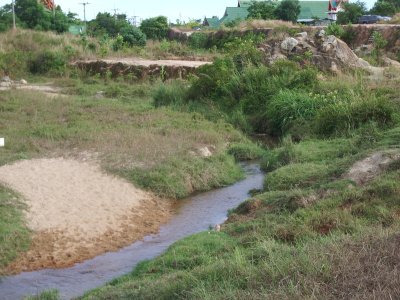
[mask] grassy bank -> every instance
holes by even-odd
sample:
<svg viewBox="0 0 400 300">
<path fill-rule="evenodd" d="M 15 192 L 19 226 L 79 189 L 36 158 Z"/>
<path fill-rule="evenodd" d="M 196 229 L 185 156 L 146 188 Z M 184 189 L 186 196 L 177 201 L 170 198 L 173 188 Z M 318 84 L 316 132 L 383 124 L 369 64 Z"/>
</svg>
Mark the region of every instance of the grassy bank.
<svg viewBox="0 0 400 300">
<path fill-rule="evenodd" d="M 400 225 L 398 196 L 400 173 L 398 163 L 394 163 L 387 171 L 365 186 L 356 186 L 341 176 L 353 162 L 385 147 L 396 148 L 400 146 L 399 127 L 383 134 L 372 146 L 357 147 L 357 138 L 326 140 L 309 140 L 293 145 L 292 161 L 266 175 L 265 191 L 248 200 L 231 213 L 229 219 L 222 232 L 202 233 L 185 239 L 175 244 L 163 255 L 151 261 L 143 262 L 130 274 L 115 280 L 106 286 L 87 294 L 81 299 L 169 299 L 173 298 L 186 299 L 267 299 L 310 298 L 326 299 L 360 297 L 369 297 L 372 291 L 381 298 L 399 295 L 398 256 L 396 249 L 400 244 L 398 232 Z"/>
<path fill-rule="evenodd" d="M 241 169 L 235 162 L 234 155 L 227 154 L 231 144 L 252 147 L 250 141 L 241 133 L 225 122 L 210 122 L 201 115 L 196 113 L 177 112 L 168 108 L 154 108 L 151 96 L 152 86 L 147 84 L 137 85 L 121 82 L 111 82 L 93 78 L 89 84 L 77 79 L 55 79 L 55 84 L 62 87 L 63 96 L 51 95 L 47 96 L 39 92 L 14 90 L 2 92 L 0 96 L 0 133 L 6 140 L 6 146 L 0 150 L 0 166 L 23 159 L 63 157 L 99 163 L 105 171 L 125 178 L 137 186 L 153 192 L 162 197 L 173 199 L 185 197 L 194 192 L 208 190 L 233 183 L 243 176 Z M 25 228 L 22 214 L 23 206 L 17 204 L 6 190 L 1 189 L 0 238 L 5 241 L 1 245 L 0 263 L 2 267 L 15 258 L 17 252 L 25 250 L 29 243 L 29 231 Z M 211 157 L 204 157 L 201 152 L 205 147 Z M 37 79 L 41 81 L 46 81 L 45 77 Z M 98 91 L 103 91 L 100 97 Z"/>
<path fill-rule="evenodd" d="M 234 125 L 247 131 L 272 135 L 281 140 L 279 145 L 265 154 L 262 164 L 267 173 L 263 190 L 231 212 L 222 232 L 203 233 L 189 237 L 175 244 L 164 254 L 154 260 L 143 262 L 131 273 L 85 295 L 80 299 L 269 299 L 308 299 L 367 298 L 373 295 L 379 298 L 399 297 L 398 255 L 395 250 L 400 244 L 398 232 L 400 225 L 398 196 L 400 173 L 398 161 L 393 161 L 383 173 L 377 173 L 371 181 L 358 186 L 345 175 L 354 163 L 380 151 L 399 151 L 400 143 L 398 78 L 374 84 L 360 74 L 349 74 L 317 80 L 318 72 L 311 68 L 301 68 L 294 63 L 283 62 L 271 67 L 258 66 L 255 59 L 241 71 L 237 61 L 227 58 L 201 70 L 208 76 L 199 76 L 186 91 L 175 92 L 175 88 L 162 87 L 156 94 L 155 103 L 179 111 L 196 111 L 212 121 L 218 115 Z"/>
<path fill-rule="evenodd" d="M 20 252 L 27 250 L 30 239 L 30 231 L 25 227 L 22 211 L 25 208 L 23 202 L 20 197 L 8 189 L 0 185 L 0 275 L 1 277 L 3 268 L 11 261 L 15 259 Z"/>
</svg>

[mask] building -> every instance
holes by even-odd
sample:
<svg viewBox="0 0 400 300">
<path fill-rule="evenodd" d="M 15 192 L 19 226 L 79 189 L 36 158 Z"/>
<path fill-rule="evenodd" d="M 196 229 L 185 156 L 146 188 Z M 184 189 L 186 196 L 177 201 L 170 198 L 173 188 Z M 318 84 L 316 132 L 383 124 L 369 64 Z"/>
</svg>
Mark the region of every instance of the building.
<svg viewBox="0 0 400 300">
<path fill-rule="evenodd" d="M 310 23 L 317 19 L 320 20 L 329 19 L 336 20 L 336 18 L 333 18 L 331 12 L 331 3 L 338 3 L 335 1 L 346 1 L 344 0 L 327 0 L 323 1 L 299 1 L 301 9 L 298 19 L 299 23 Z M 239 20 L 245 20 L 248 15 L 248 7 L 254 2 L 263 2 L 266 0 L 239 0 L 237 7 L 227 7 L 222 18 L 217 22 L 216 17 L 210 18 L 205 18 L 203 25 L 206 26 L 210 26 L 210 28 L 216 28 L 222 25 Z"/>
</svg>

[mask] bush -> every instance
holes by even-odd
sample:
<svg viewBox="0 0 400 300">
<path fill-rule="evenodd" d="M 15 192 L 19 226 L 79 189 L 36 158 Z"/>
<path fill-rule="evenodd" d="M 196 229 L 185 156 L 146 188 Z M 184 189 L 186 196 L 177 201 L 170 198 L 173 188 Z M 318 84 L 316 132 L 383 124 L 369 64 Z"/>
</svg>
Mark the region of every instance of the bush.
<svg viewBox="0 0 400 300">
<path fill-rule="evenodd" d="M 38 74 L 45 74 L 51 72 L 58 74 L 62 74 L 65 70 L 68 62 L 66 57 L 62 53 L 47 51 L 37 54 L 29 63 L 29 69 L 31 73 Z"/>
<path fill-rule="evenodd" d="M 394 107 L 385 99 L 370 98 L 365 100 L 355 99 L 351 101 L 339 101 L 327 106 L 319 111 L 316 117 L 316 125 L 317 133 L 325 135 L 340 134 L 350 133 L 350 131 L 370 122 L 375 122 L 378 127 L 382 128 L 392 123 L 394 115 Z"/>
<path fill-rule="evenodd" d="M 166 38 L 168 34 L 169 27 L 167 18 L 163 16 L 158 16 L 160 17 L 156 17 L 143 20 L 140 26 L 140 30 L 150 39 L 156 39 L 160 40 Z"/>
<path fill-rule="evenodd" d="M 146 36 L 139 28 L 131 26 L 126 26 L 128 27 L 124 27 L 121 31 L 121 35 L 123 39 L 124 42 L 129 46 L 140 46 L 142 47 L 146 45 Z"/>
<path fill-rule="evenodd" d="M 345 31 L 343 28 L 343 27 L 336 23 L 331 23 L 333 24 L 329 24 L 326 30 L 326 33 L 329 35 L 333 35 L 338 38 L 342 38 L 343 35 L 344 37 Z"/>
<path fill-rule="evenodd" d="M 282 90 L 272 98 L 270 104 L 266 108 L 267 110 L 266 115 L 271 125 L 271 129 L 272 133 L 279 135 L 283 134 L 290 128 L 294 121 L 300 119 L 305 120 L 309 120 L 314 117 L 321 103 L 316 99 L 306 93 L 293 90 Z"/>
<path fill-rule="evenodd" d="M 189 46 L 194 49 L 203 49 L 207 48 L 208 40 L 208 35 L 204 33 L 198 32 L 196 32 L 189 36 L 188 42 Z"/>
</svg>

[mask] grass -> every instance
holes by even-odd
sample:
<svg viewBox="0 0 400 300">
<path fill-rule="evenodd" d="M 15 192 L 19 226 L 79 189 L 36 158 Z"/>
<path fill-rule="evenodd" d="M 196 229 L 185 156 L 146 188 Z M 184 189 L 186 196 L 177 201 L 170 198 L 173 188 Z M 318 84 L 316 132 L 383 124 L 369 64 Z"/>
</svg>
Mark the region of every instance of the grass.
<svg viewBox="0 0 400 300">
<path fill-rule="evenodd" d="M 8 263 L 14 260 L 20 252 L 27 250 L 30 242 L 30 232 L 26 226 L 23 214 L 25 207 L 19 196 L 8 189 L 0 185 L 0 275 L 4 274 L 4 270 Z"/>
<path fill-rule="evenodd" d="M 127 83 L 99 83 L 74 85 L 75 81 L 64 82 L 64 89 L 71 94 L 83 91 L 83 96 L 78 95 L 51 99 L 32 92 L 12 91 L 0 95 L 0 109 L 2 113 L 1 128 L 7 142 L 0 160 L 0 165 L 24 158 L 32 158 L 52 156 L 80 157 L 87 154 L 100 162 L 104 169 L 116 174 L 122 175 L 139 185 L 156 192 L 162 196 L 177 198 L 186 196 L 192 192 L 228 184 L 241 177 L 241 171 L 226 154 L 226 144 L 233 142 L 246 142 L 246 138 L 231 126 L 223 122 L 214 123 L 206 120 L 199 114 L 179 112 L 166 108 L 154 109 L 150 98 L 146 96 L 151 86 L 131 86 Z M 215 158 L 200 158 L 199 149 L 206 146 L 214 149 Z M 105 90 L 105 99 L 97 99 L 95 95 L 98 90 Z"/>
<path fill-rule="evenodd" d="M 400 174 L 398 164 L 394 164 L 388 171 L 365 186 L 349 187 L 350 182 L 341 179 L 341 174 L 356 160 L 389 145 L 394 146 L 398 144 L 397 128 L 383 132 L 371 145 L 358 147 L 359 136 L 322 140 L 312 139 L 297 143 L 286 140 L 282 147 L 290 148 L 287 161 L 273 172 L 267 174 L 265 191 L 257 194 L 231 212 L 222 232 L 207 232 L 192 236 L 176 243 L 164 254 L 154 260 L 143 262 L 131 273 L 85 295 L 80 299 L 107 299 L 111 298 L 126 299 L 240 299 L 245 298 L 262 299 L 312 298 L 325 299 L 358 297 L 365 298 L 372 293 L 384 298 L 400 294 L 398 272 L 399 262 L 396 247 L 400 246 L 398 231 L 400 226 L 398 195 Z"/>
</svg>

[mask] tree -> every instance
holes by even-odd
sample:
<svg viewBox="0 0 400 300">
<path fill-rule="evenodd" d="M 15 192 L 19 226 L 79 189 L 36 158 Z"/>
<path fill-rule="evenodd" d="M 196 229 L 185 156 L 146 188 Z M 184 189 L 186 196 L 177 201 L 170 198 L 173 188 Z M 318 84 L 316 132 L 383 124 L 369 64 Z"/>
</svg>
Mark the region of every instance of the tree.
<svg viewBox="0 0 400 300">
<path fill-rule="evenodd" d="M 17 17 L 19 18 L 26 28 L 42 30 L 51 30 L 51 14 L 46 12 L 43 6 L 35 0 L 15 0 L 15 12 Z"/>
<path fill-rule="evenodd" d="M 116 37 L 120 33 L 122 29 L 132 25 L 126 20 L 126 15 L 122 14 L 113 16 L 109 13 L 105 12 L 106 13 L 98 13 L 95 19 L 88 23 L 88 31 L 91 35 L 98 36 L 102 36 L 107 35 L 111 37 Z"/>
<path fill-rule="evenodd" d="M 276 18 L 275 13 L 275 7 L 276 9 L 275 3 L 274 3 L 270 1 L 267 1 L 263 2 L 252 2 L 252 3 L 248 9 L 248 19 L 262 19 L 266 20 L 270 19 L 274 19 Z"/>
<path fill-rule="evenodd" d="M 382 0 L 380 1 L 378 0 L 374 5 L 370 12 L 372 14 L 374 14 L 386 16 L 391 16 L 395 14 L 399 9 L 400 8 L 396 8 L 395 4 L 391 2 L 386 0 Z"/>
<path fill-rule="evenodd" d="M 11 5 L 6 5 L 1 8 L 0 9 L 0 32 L 2 32 L 12 28 L 13 20 L 12 14 L 12 10 Z"/>
<path fill-rule="evenodd" d="M 301 9 L 300 5 L 298 0 L 284 0 L 280 2 L 275 11 L 275 16 L 279 19 L 287 21 L 296 22 Z"/>
<path fill-rule="evenodd" d="M 150 18 L 143 21 L 142 22 L 140 26 L 141 31 L 146 34 L 147 38 L 152 39 L 158 39 L 160 40 L 167 37 L 169 28 L 168 22 L 167 18 L 163 16 L 159 16 L 159 17 Z"/>
<path fill-rule="evenodd" d="M 358 1 L 354 3 L 344 3 L 343 6 L 344 11 L 340 11 L 337 16 L 337 23 L 340 24 L 347 24 L 351 23 L 353 24 L 358 23 L 358 18 L 367 13 L 366 5 L 364 2 Z"/>
<path fill-rule="evenodd" d="M 124 43 L 125 43 L 130 46 L 145 46 L 146 44 L 146 35 L 138 28 L 131 25 L 130 26 L 124 27 L 121 31 L 121 35 L 123 39 Z"/>
<path fill-rule="evenodd" d="M 17 18 L 22 26 L 26 28 L 41 30 L 53 30 L 59 32 L 59 33 L 67 31 L 69 26 L 70 22 L 68 18 L 62 11 L 60 6 L 56 7 L 54 17 L 52 11 L 45 9 L 43 5 L 36 0 L 15 0 L 15 10 Z"/>
</svg>

